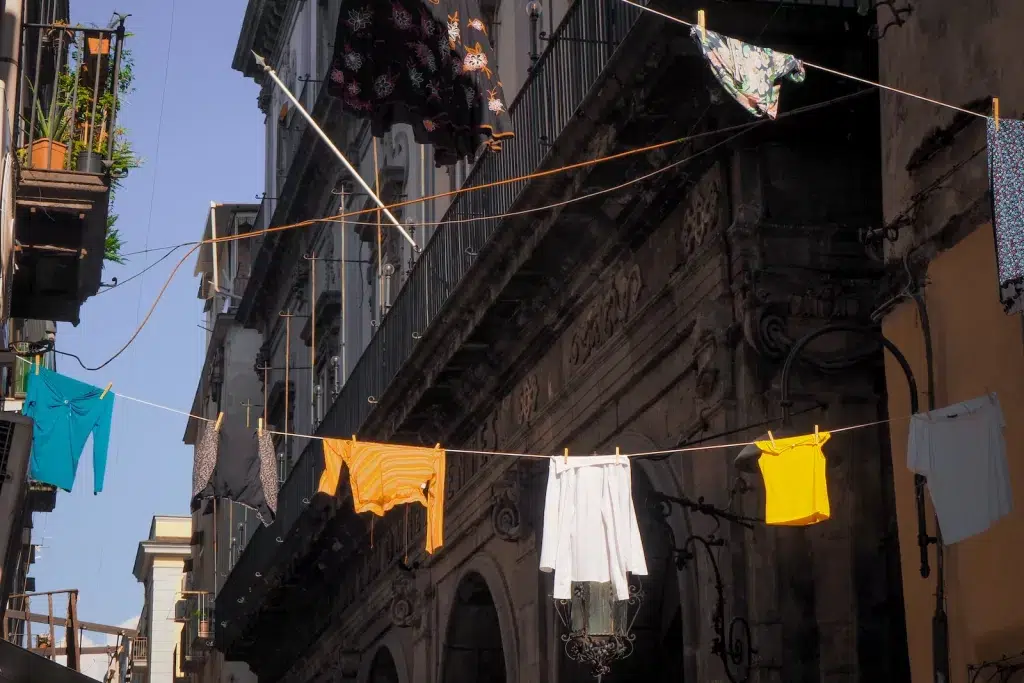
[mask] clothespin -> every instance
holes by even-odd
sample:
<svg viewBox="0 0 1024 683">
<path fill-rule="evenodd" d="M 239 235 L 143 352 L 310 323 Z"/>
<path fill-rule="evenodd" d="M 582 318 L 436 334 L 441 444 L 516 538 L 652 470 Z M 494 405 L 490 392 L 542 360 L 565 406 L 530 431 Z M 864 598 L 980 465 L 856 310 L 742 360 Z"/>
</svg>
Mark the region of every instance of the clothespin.
<svg viewBox="0 0 1024 683">
<path fill-rule="evenodd" d="M 441 445 L 439 442 L 435 444 L 435 450 L 441 450 Z"/>
<path fill-rule="evenodd" d="M 992 97 L 992 110 L 994 126 L 996 131 L 998 131 L 1000 126 L 999 115 L 999 97 Z"/>
<path fill-rule="evenodd" d="M 768 431 L 767 433 L 770 441 L 773 447 L 773 448 L 777 446 L 776 445 L 773 435 L 771 431 Z"/>
<path fill-rule="evenodd" d="M 699 9 L 697 13 L 697 26 L 702 40 L 706 39 L 706 19 L 705 10 Z"/>
<path fill-rule="evenodd" d="M 355 444 L 357 440 L 355 434 L 353 434 L 351 439 L 353 444 Z"/>
<path fill-rule="evenodd" d="M 615 452 L 615 460 L 616 464 L 619 464 L 620 452 L 620 448 L 616 445 Z"/>
<path fill-rule="evenodd" d="M 566 448 L 564 450 L 564 464 L 568 465 L 569 450 L 570 449 Z"/>
<path fill-rule="evenodd" d="M 262 437 L 263 429 L 263 418 L 261 417 L 262 418 L 258 418 L 258 436 Z"/>
<path fill-rule="evenodd" d="M 817 445 L 820 443 L 819 430 L 819 426 L 816 424 L 814 427 L 815 444 Z"/>
<path fill-rule="evenodd" d="M 34 366 L 35 374 L 39 376 L 40 366 L 40 355 L 36 354 L 34 358 Z"/>
<path fill-rule="evenodd" d="M 112 382 L 107 384 L 100 396 L 100 400 L 104 399 L 107 394 L 110 390 L 112 386 Z"/>
<path fill-rule="evenodd" d="M 220 412 L 216 420 L 215 425 L 215 431 L 219 432 L 223 418 L 224 415 L 223 412 Z"/>
</svg>

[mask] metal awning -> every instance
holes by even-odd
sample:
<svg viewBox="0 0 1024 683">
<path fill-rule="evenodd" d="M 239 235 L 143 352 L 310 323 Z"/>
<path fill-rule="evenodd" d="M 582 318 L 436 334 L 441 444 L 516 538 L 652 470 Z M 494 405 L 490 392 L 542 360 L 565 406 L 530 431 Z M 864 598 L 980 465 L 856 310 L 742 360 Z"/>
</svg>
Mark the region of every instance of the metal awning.
<svg viewBox="0 0 1024 683">
<path fill-rule="evenodd" d="M 9 681 L 13 683 L 79 683 L 95 683 L 94 679 L 71 669 L 40 655 L 33 653 L 6 640 L 0 640 L 0 681 Z"/>
</svg>

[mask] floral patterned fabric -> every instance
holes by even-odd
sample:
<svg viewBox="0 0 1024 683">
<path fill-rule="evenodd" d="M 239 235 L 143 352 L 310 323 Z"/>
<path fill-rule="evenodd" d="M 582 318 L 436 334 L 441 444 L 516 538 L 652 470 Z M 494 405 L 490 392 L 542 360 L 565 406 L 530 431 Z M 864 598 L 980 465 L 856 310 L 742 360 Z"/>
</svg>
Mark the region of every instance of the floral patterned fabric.
<svg viewBox="0 0 1024 683">
<path fill-rule="evenodd" d="M 434 145 L 435 165 L 444 167 L 475 154 L 484 143 L 493 151 L 500 150 L 502 140 L 513 135 L 485 24 L 476 0 L 343 0 L 336 35 L 333 60 L 327 83 L 328 92 L 340 100 L 346 113 L 370 120 L 374 136 L 380 137 L 397 123 L 411 124 L 417 143 Z"/>
<path fill-rule="evenodd" d="M 752 45 L 707 30 L 703 36 L 698 28 L 694 27 L 691 34 L 697 41 L 714 74 L 721 84 L 743 107 L 756 116 L 766 115 L 773 120 L 777 115 L 781 87 L 778 81 L 785 76 L 798 83 L 805 79 L 806 74 L 802 63 L 791 55 Z"/>
<path fill-rule="evenodd" d="M 1005 313 L 1010 314 L 1024 312 L 1024 121 L 1001 118 L 998 131 L 993 120 L 989 118 L 987 134 L 989 169 L 1000 297 Z"/>
</svg>

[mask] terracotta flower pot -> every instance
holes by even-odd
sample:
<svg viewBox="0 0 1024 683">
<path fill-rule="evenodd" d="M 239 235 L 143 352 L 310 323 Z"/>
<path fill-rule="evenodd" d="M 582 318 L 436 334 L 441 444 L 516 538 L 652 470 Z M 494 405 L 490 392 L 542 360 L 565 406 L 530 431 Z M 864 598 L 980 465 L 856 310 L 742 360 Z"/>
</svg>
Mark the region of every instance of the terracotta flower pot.
<svg viewBox="0 0 1024 683">
<path fill-rule="evenodd" d="M 98 37 L 87 37 L 86 46 L 88 55 L 93 56 L 100 54 L 109 54 L 110 50 L 110 39 L 107 37 Z"/>
<path fill-rule="evenodd" d="M 31 168 L 40 169 L 56 170 L 63 169 L 66 163 L 68 147 L 66 144 L 46 138 L 34 140 L 31 146 L 30 161 Z"/>
<path fill-rule="evenodd" d="M 206 619 L 200 619 L 198 627 L 198 637 L 205 639 L 210 637 L 210 621 Z"/>
</svg>

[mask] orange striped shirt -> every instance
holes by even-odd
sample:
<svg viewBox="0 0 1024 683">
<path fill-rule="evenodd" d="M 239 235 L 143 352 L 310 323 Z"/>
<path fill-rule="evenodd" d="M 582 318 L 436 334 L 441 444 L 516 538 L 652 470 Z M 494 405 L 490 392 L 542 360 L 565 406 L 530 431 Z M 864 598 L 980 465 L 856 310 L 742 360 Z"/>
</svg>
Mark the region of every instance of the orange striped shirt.
<svg viewBox="0 0 1024 683">
<path fill-rule="evenodd" d="M 334 496 L 337 492 L 343 462 L 348 468 L 356 513 L 369 512 L 381 516 L 397 505 L 419 502 L 427 508 L 426 551 L 431 553 L 443 544 L 443 524 L 445 485 L 445 451 L 439 448 L 429 448 L 335 439 L 323 439 L 325 469 L 319 481 L 319 492 Z"/>
</svg>

